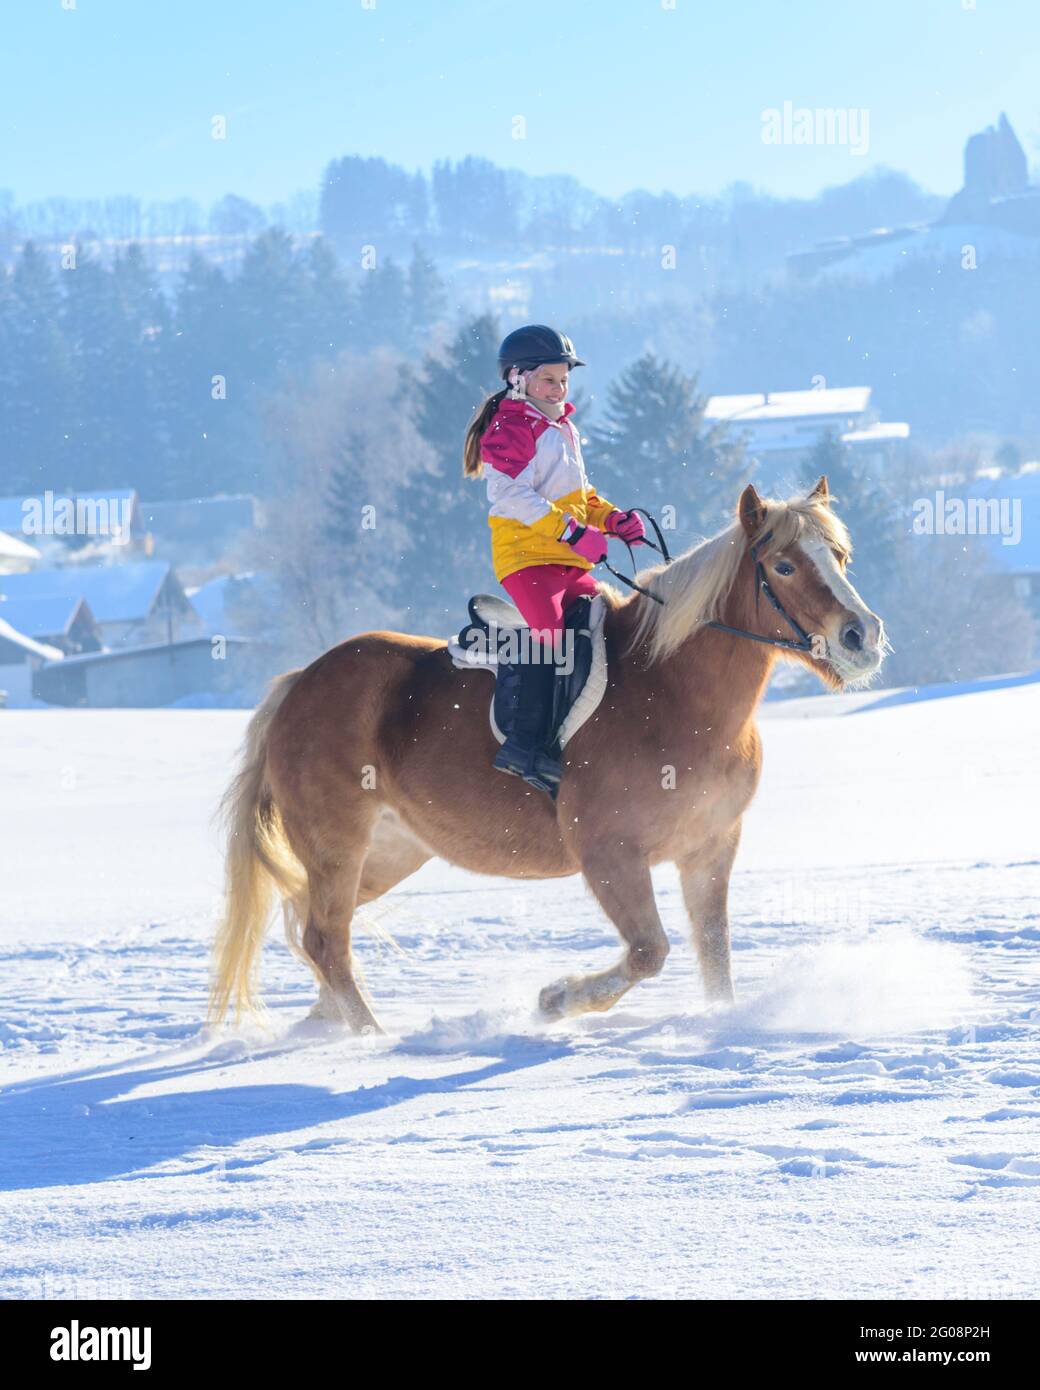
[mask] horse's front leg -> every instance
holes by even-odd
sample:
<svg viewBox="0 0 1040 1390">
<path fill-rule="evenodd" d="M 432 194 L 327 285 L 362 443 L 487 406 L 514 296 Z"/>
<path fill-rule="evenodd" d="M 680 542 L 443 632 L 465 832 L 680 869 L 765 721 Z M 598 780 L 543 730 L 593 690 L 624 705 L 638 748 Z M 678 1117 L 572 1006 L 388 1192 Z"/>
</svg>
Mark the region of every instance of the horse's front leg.
<svg viewBox="0 0 1040 1390">
<path fill-rule="evenodd" d="M 607 1010 L 636 983 L 659 973 L 669 950 L 669 944 L 657 911 L 648 860 L 636 851 L 598 848 L 582 854 L 582 871 L 587 883 L 625 942 L 628 948 L 616 965 L 600 973 L 568 978 L 548 986 L 540 992 L 539 1009 L 546 1018 L 555 1019 L 586 1012 Z"/>
<path fill-rule="evenodd" d="M 706 997 L 711 1002 L 732 1002 L 734 997 L 731 973 L 731 957 L 728 912 L 728 892 L 730 875 L 740 838 L 741 824 L 739 820 L 723 835 L 677 862 L 685 905 L 690 920 L 693 941 L 698 954 Z"/>
</svg>

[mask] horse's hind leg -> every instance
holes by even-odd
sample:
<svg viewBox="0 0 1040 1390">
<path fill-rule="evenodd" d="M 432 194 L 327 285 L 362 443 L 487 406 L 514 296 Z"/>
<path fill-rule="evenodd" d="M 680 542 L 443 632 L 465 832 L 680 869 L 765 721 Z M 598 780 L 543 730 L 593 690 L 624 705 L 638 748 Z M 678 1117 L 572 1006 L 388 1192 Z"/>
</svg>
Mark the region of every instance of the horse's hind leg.
<svg viewBox="0 0 1040 1390">
<path fill-rule="evenodd" d="M 626 854 L 613 850 L 582 855 L 582 870 L 587 883 L 627 945 L 627 950 L 615 966 L 602 972 L 558 981 L 542 990 L 539 999 L 540 1010 L 545 1017 L 555 1019 L 591 1011 L 606 1011 L 636 983 L 659 973 L 669 950 L 669 944 L 656 908 L 648 860 L 635 852 Z"/>
<path fill-rule="evenodd" d="M 309 913 L 301 944 L 321 980 L 320 1001 L 310 1016 L 345 1021 L 355 1033 L 381 1030 L 356 980 L 351 947 L 351 924 L 357 902 L 365 848 L 360 846 L 356 852 L 345 851 L 339 862 L 308 867 Z"/>
<path fill-rule="evenodd" d="M 311 909 L 303 939 L 304 949 L 321 974 L 319 999 L 310 1017 L 328 1019 L 344 1018 L 358 1032 L 372 1027 L 381 1032 L 355 977 L 350 941 L 352 917 L 357 908 L 374 901 L 417 870 L 432 857 L 432 851 L 412 833 L 389 807 L 382 807 L 374 824 L 369 842 L 364 847 L 359 873 L 342 862 L 331 871 L 310 869 Z M 315 884 L 327 886 L 315 916 Z"/>
</svg>

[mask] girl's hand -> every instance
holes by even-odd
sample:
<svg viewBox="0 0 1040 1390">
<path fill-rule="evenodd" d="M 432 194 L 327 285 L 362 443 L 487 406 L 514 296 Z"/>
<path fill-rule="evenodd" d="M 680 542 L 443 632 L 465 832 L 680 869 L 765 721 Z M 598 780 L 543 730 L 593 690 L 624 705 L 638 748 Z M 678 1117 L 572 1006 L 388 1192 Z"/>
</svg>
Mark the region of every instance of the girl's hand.
<svg viewBox="0 0 1040 1390">
<path fill-rule="evenodd" d="M 567 525 L 560 539 L 571 546 L 575 552 L 595 565 L 602 561 L 608 553 L 608 546 L 604 532 L 590 525 L 582 525 L 569 516 Z"/>
<path fill-rule="evenodd" d="M 641 517 L 634 511 L 621 511 L 615 510 L 609 514 L 606 520 L 606 529 L 608 533 L 616 535 L 631 544 L 637 543 L 645 538 L 646 530 Z"/>
</svg>

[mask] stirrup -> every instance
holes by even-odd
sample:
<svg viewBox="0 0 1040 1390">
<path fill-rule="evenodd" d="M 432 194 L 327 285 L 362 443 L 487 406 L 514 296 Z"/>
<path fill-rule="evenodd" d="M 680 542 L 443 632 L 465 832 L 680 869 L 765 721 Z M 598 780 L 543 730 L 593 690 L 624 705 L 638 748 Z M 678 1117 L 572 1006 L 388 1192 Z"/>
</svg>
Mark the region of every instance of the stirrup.
<svg viewBox="0 0 1040 1390">
<path fill-rule="evenodd" d="M 531 785 L 541 790 L 548 791 L 555 801 L 562 774 L 562 768 L 559 762 L 550 756 L 546 750 L 540 748 L 535 755 L 533 772 L 523 774 L 525 780 Z"/>
<path fill-rule="evenodd" d="M 510 737 L 499 749 L 493 762 L 493 768 L 521 777 L 531 785 L 552 795 L 554 799 L 562 774 L 561 765 L 543 748 L 530 749 L 521 747 Z"/>
</svg>

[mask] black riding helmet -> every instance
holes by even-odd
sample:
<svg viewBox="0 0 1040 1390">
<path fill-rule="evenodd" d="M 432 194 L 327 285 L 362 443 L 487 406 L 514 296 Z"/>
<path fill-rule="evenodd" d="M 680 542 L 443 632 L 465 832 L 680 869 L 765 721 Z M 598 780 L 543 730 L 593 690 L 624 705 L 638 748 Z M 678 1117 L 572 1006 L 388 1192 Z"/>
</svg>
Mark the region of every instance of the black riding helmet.
<svg viewBox="0 0 1040 1390">
<path fill-rule="evenodd" d="M 566 362 L 569 368 L 588 365 L 576 356 L 572 342 L 569 337 L 546 325 L 527 325 L 508 334 L 500 346 L 498 360 L 500 375 L 507 381 L 509 372 L 514 365 L 525 371 L 549 363 Z"/>
</svg>

